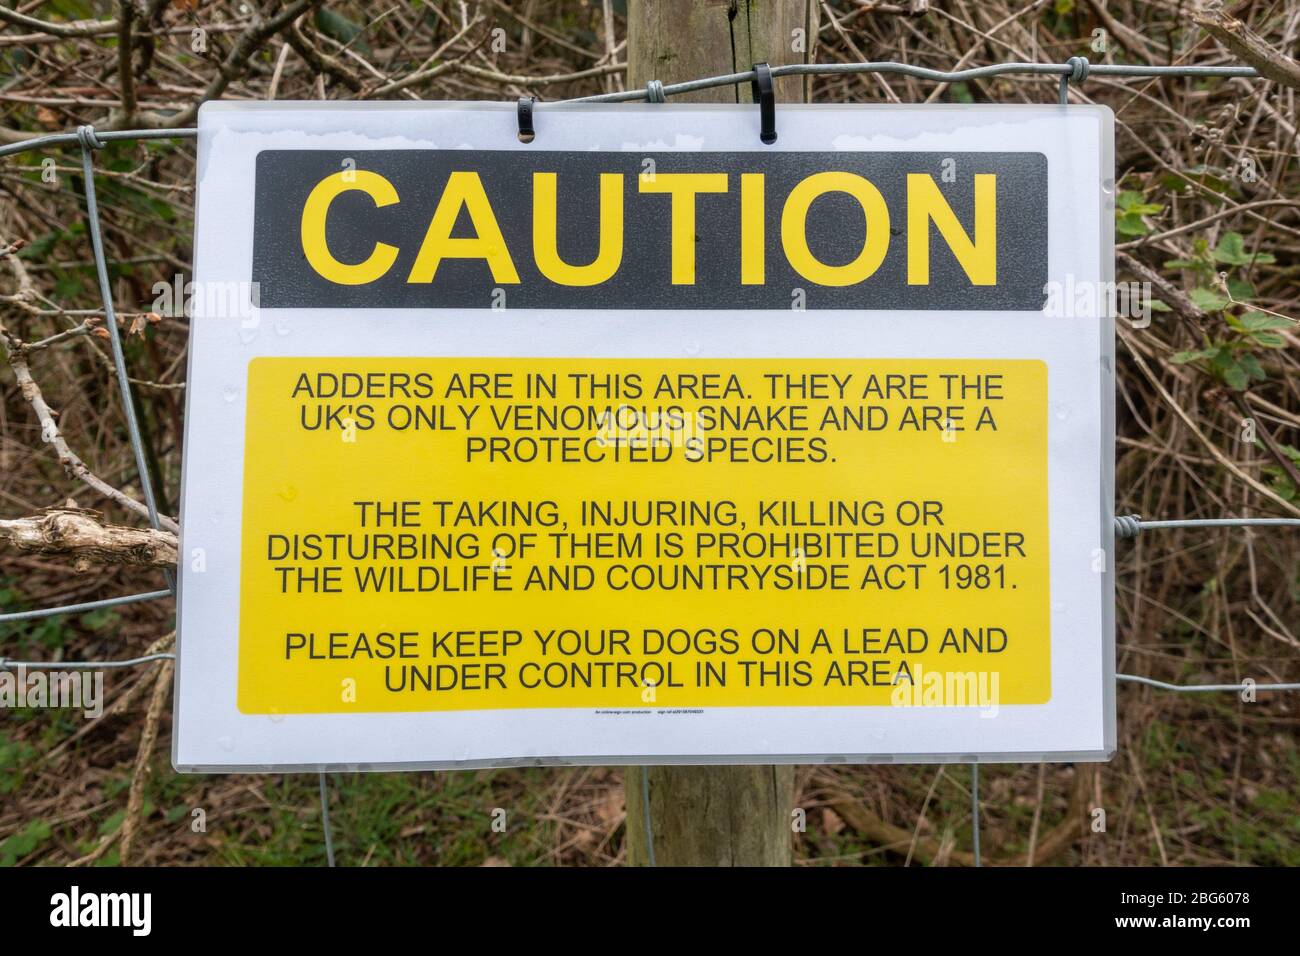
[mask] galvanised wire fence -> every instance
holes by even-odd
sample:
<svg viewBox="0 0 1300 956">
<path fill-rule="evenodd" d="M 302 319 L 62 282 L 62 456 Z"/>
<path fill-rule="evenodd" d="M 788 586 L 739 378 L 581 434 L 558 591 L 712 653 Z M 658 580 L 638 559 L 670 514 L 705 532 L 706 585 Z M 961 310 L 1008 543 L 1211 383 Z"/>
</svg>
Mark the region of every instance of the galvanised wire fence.
<svg viewBox="0 0 1300 956">
<path fill-rule="evenodd" d="M 99 131 L 86 124 L 73 132 L 39 136 L 0 148 L 0 158 L 55 146 L 80 146 L 85 186 L 87 223 L 123 412 L 150 523 L 156 531 L 162 528 L 139 425 L 112 296 L 95 189 L 94 151 L 116 141 L 197 138 L 197 128 Z M 1083 84 L 1090 75 L 1132 78 L 1259 78 L 1258 70 L 1248 67 L 1093 65 L 1085 57 L 1072 57 L 1064 63 L 1002 63 L 961 70 L 942 71 L 896 62 L 783 65 L 764 69 L 772 78 L 840 74 L 896 74 L 946 84 L 999 76 L 1058 77 L 1058 103 L 1068 106 L 1070 83 Z M 662 104 L 670 96 L 724 86 L 755 83 L 761 75 L 758 66 L 753 70 L 667 84 L 653 79 L 645 88 L 578 98 L 563 102 L 586 103 L 647 101 Z M 1300 527 L 1300 519 L 1245 517 L 1149 520 L 1131 514 L 1113 519 L 1116 539 L 1134 538 L 1146 530 L 1185 528 Z M 175 574 L 169 569 L 164 572 L 167 588 L 51 608 L 0 612 L 0 623 L 32 620 L 175 597 Z M 1173 684 L 1141 675 L 1117 673 L 1116 682 L 1138 684 L 1177 694 L 1300 691 L 1300 683 Z M 0 656 L 0 668 L 78 670 L 101 670 L 127 668 L 176 659 L 169 651 L 120 660 L 64 661 L 20 661 Z M 980 865 L 979 764 L 971 764 L 972 849 L 976 866 Z M 319 772 L 321 811 L 328 865 L 334 866 L 327 774 Z M 653 866 L 653 835 L 647 818 L 648 856 Z M 645 767 L 640 782 L 646 784 Z"/>
</svg>

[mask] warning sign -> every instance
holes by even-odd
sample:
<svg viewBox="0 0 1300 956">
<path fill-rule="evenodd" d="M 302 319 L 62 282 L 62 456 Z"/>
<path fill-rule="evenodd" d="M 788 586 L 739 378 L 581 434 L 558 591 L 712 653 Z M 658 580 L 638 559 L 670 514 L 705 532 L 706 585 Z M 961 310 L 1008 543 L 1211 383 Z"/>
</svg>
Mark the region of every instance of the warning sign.
<svg viewBox="0 0 1300 956">
<path fill-rule="evenodd" d="M 1099 108 L 964 109 L 961 133 L 938 121 L 952 111 L 789 108 L 779 147 L 759 149 L 749 109 L 563 109 L 530 147 L 513 138 L 511 110 L 478 106 L 356 111 L 210 104 L 203 109 L 183 522 L 177 765 L 184 769 L 347 764 L 384 767 L 576 762 L 958 759 L 973 754 L 1090 759 L 1112 750 L 1109 522 L 1111 326 L 1100 301 L 1057 310 L 1054 282 L 1099 286 L 1109 275 L 1110 116 Z"/>
</svg>

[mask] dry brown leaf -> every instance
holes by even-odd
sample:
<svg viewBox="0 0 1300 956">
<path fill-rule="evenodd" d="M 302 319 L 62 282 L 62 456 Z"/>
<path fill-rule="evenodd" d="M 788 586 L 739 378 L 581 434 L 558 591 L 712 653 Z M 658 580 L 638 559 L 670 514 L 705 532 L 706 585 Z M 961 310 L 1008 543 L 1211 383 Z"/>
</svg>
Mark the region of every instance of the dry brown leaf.
<svg viewBox="0 0 1300 956">
<path fill-rule="evenodd" d="M 836 835 L 842 831 L 845 827 L 845 822 L 832 808 L 822 808 L 821 815 L 822 829 L 829 835 Z"/>
<path fill-rule="evenodd" d="M 624 794 L 622 788 L 610 788 L 604 800 L 598 803 L 596 807 L 596 813 L 599 820 L 607 826 L 617 824 L 624 816 Z"/>
</svg>

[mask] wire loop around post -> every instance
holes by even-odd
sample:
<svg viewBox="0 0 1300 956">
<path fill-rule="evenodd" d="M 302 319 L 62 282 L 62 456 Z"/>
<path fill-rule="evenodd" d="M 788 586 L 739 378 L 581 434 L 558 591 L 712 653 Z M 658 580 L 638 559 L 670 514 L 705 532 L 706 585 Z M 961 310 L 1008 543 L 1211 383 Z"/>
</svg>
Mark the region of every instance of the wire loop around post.
<svg viewBox="0 0 1300 956">
<path fill-rule="evenodd" d="M 752 95 L 754 102 L 758 104 L 760 109 L 760 140 L 766 144 L 774 143 L 777 138 L 775 123 L 775 97 L 773 76 L 770 65 L 764 62 L 754 64 L 754 77 L 752 81 Z"/>
<path fill-rule="evenodd" d="M 1114 533 L 1117 538 L 1135 538 L 1141 532 L 1141 517 L 1137 514 L 1124 516 L 1114 516 Z"/>
<path fill-rule="evenodd" d="M 1060 105 L 1068 105 L 1068 88 L 1071 80 L 1081 85 L 1088 77 L 1090 70 L 1090 62 L 1086 57 L 1078 56 L 1072 56 L 1066 62 L 1066 66 L 1070 67 L 1070 72 L 1062 75 L 1060 83 L 1059 96 Z"/>
<path fill-rule="evenodd" d="M 82 148 L 87 150 L 98 149 L 102 149 L 107 144 L 98 136 L 92 124 L 78 126 L 76 130 L 76 136 L 78 141 Z"/>
<path fill-rule="evenodd" d="M 646 92 L 647 102 L 654 104 L 662 104 L 667 102 L 667 99 L 662 81 L 655 79 L 650 79 L 646 85 Z"/>
</svg>

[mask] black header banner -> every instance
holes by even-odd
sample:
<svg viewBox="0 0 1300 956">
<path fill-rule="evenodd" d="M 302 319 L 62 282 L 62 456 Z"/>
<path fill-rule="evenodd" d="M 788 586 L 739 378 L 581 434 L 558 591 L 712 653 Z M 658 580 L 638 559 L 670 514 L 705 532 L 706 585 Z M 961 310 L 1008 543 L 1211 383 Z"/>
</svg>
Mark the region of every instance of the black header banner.
<svg viewBox="0 0 1300 956">
<path fill-rule="evenodd" d="M 1040 310 L 1047 280 L 1047 162 L 1039 152 L 601 152 L 433 150 L 338 151 L 268 150 L 256 157 L 253 275 L 264 308 L 388 308 Z"/>
</svg>

